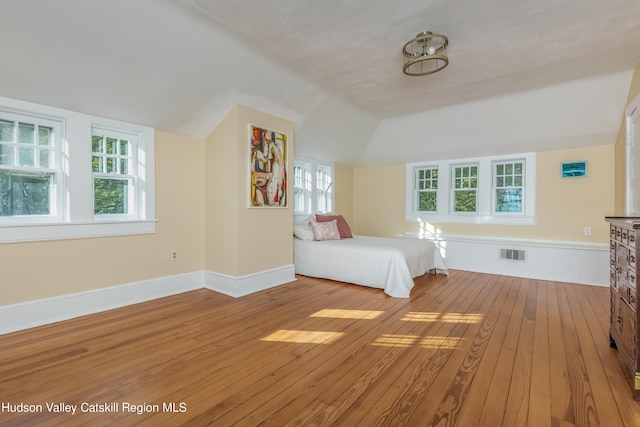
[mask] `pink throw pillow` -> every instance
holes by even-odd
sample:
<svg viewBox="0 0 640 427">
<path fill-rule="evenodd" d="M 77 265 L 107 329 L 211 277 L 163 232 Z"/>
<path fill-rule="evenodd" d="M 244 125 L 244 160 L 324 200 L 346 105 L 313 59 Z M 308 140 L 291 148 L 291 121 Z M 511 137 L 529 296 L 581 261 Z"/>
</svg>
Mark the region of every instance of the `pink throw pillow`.
<svg viewBox="0 0 640 427">
<path fill-rule="evenodd" d="M 324 215 L 316 214 L 315 217 L 317 222 L 327 222 L 331 221 L 336 220 L 339 233 L 341 238 L 352 238 L 353 235 L 348 224 L 342 215 Z"/>
<path fill-rule="evenodd" d="M 309 223 L 313 229 L 314 240 L 320 241 L 327 240 L 340 240 L 340 235 L 338 230 L 336 220 L 328 222 L 321 223 L 310 221 Z"/>
</svg>

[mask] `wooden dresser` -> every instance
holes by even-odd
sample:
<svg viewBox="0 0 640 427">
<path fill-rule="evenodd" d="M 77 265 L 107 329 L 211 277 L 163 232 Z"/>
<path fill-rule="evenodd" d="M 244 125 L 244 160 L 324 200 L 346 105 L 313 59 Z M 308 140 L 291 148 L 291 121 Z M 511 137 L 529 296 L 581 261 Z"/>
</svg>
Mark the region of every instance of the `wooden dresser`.
<svg viewBox="0 0 640 427">
<path fill-rule="evenodd" d="M 640 217 L 605 217 L 610 224 L 610 290 L 611 304 L 610 327 L 610 345 L 619 350 L 619 358 L 631 381 L 635 399 L 640 401 L 640 365 L 639 361 L 640 351 L 639 347 L 640 342 L 638 333 L 640 329 L 638 314 L 640 312 L 637 299 L 638 291 L 638 260 L 637 256 L 640 252 L 638 245 L 640 241 Z"/>
</svg>

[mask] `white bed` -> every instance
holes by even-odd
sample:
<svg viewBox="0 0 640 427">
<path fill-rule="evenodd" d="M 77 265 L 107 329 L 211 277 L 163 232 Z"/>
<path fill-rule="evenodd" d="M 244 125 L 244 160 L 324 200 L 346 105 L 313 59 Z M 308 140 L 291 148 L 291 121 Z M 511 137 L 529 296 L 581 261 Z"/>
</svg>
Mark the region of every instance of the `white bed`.
<svg viewBox="0 0 640 427">
<path fill-rule="evenodd" d="M 295 270 L 297 274 L 340 281 L 382 289 L 391 297 L 408 298 L 414 285 L 413 278 L 433 270 L 442 274 L 449 274 L 444 261 L 434 243 L 426 240 L 407 238 L 387 238 L 364 236 L 356 236 L 352 238 L 337 240 L 311 241 L 294 238 L 294 258 Z"/>
</svg>

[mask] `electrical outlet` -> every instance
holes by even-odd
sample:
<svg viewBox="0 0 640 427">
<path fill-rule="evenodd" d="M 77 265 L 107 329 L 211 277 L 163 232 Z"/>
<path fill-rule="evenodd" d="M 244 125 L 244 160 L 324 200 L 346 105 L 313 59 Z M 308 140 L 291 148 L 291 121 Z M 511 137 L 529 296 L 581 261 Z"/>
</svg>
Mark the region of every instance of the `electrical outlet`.
<svg viewBox="0 0 640 427">
<path fill-rule="evenodd" d="M 171 259 L 172 261 L 176 261 L 177 259 L 177 253 L 176 251 L 172 251 L 171 254 Z"/>
<path fill-rule="evenodd" d="M 584 235 L 587 236 L 591 236 L 591 227 L 585 226 L 584 229 Z"/>
</svg>

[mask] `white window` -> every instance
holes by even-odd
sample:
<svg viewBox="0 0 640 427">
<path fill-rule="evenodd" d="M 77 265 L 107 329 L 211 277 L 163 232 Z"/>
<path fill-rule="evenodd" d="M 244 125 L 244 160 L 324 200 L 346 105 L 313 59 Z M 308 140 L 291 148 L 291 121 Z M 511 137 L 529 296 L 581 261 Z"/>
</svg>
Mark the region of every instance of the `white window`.
<svg viewBox="0 0 640 427">
<path fill-rule="evenodd" d="M 11 242 L 155 233 L 154 148 L 154 129 L 50 107 L 0 97 L 0 243 Z"/>
<path fill-rule="evenodd" d="M 524 185 L 525 179 L 524 166 L 524 161 L 510 161 L 508 162 L 495 162 L 493 166 L 494 175 L 493 180 L 493 200 L 494 198 L 493 209 L 494 213 L 524 213 Z"/>
<path fill-rule="evenodd" d="M 0 110 L 0 224 L 11 224 L 55 221 L 61 219 L 62 199 L 64 192 L 60 157 L 62 123 L 48 118 L 23 115 Z"/>
<path fill-rule="evenodd" d="M 437 212 L 437 195 L 439 179 L 438 178 L 438 167 L 425 167 L 423 168 L 417 168 L 415 172 L 415 182 L 416 210 L 419 212 Z"/>
<path fill-rule="evenodd" d="M 295 160 L 294 165 L 294 213 L 298 215 L 316 213 L 325 213 L 332 212 L 334 200 L 333 189 L 333 165 L 322 164 L 312 161 Z"/>
<path fill-rule="evenodd" d="M 455 213 L 477 213 L 478 189 L 478 164 L 468 164 L 466 165 L 460 165 L 452 167 L 451 187 L 452 191 L 451 197 L 452 203 L 451 211 Z"/>
<path fill-rule="evenodd" d="M 332 167 L 327 165 L 317 165 L 316 170 L 316 179 L 315 183 L 317 200 L 316 207 L 316 212 L 321 213 L 325 213 L 332 212 L 333 208 L 333 174 Z"/>
<path fill-rule="evenodd" d="M 310 163 L 294 162 L 294 214 L 298 213 L 302 214 L 311 212 L 310 204 L 311 200 L 312 180 L 310 171 L 311 167 Z"/>
<path fill-rule="evenodd" d="M 516 155 L 447 160 L 436 162 L 407 164 L 406 173 L 406 220 L 438 223 L 466 223 L 535 225 L 535 152 Z"/>
<path fill-rule="evenodd" d="M 119 215 L 137 218 L 139 209 L 137 207 L 139 199 L 138 192 L 139 186 L 137 168 L 137 153 L 139 136 L 105 129 L 95 128 L 92 131 L 92 161 L 93 183 L 93 207 L 95 216 Z"/>
</svg>

